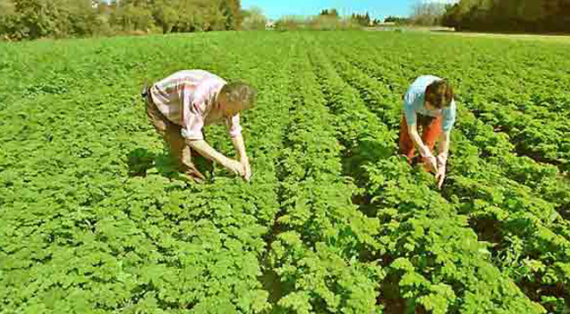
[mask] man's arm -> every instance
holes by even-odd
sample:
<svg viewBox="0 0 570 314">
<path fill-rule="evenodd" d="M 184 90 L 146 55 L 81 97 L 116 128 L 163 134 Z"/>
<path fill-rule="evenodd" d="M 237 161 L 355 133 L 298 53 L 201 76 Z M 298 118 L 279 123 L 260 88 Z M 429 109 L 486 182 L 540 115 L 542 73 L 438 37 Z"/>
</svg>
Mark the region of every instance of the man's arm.
<svg viewBox="0 0 570 314">
<path fill-rule="evenodd" d="M 228 158 L 210 146 L 206 141 L 202 140 L 187 140 L 186 142 L 191 148 L 195 150 L 201 155 L 208 159 L 213 161 L 221 165 L 231 171 L 241 176 L 245 176 L 245 171 L 243 165 L 239 162 L 235 160 Z"/>
<path fill-rule="evenodd" d="M 228 131 L 228 133 L 231 138 L 232 143 L 238 154 L 240 162 L 243 167 L 244 171 L 244 175 L 243 176 L 246 181 L 249 181 L 251 177 L 251 168 L 249 162 L 249 160 L 247 156 L 243 137 L 241 132 L 242 128 L 240 124 L 240 115 L 239 113 L 226 119 L 226 124 Z"/>
<path fill-rule="evenodd" d="M 204 139 L 202 132 L 204 124 L 203 108 L 205 103 L 205 94 L 204 89 L 196 90 L 193 94 L 189 88 L 183 88 L 181 92 L 182 106 L 182 127 L 181 134 L 185 139 L 186 144 L 193 149 L 206 158 L 215 162 L 232 172 L 244 176 L 244 168 L 240 163 L 235 160 L 228 158 L 210 146 Z"/>
<path fill-rule="evenodd" d="M 248 182 L 251 176 L 251 168 L 249 162 L 248 156 L 247 156 L 244 142 L 243 137 L 241 133 L 237 135 L 232 137 L 231 140 L 234 147 L 238 153 L 239 159 L 244 169 L 245 173 L 244 177 Z"/>
<path fill-rule="evenodd" d="M 245 148 L 243 137 L 241 134 L 240 134 L 231 138 L 232 143 L 237 152 L 240 159 L 240 161 L 246 160 L 248 159 Z"/>
<path fill-rule="evenodd" d="M 247 157 L 245 149 L 244 141 L 242 135 L 242 128 L 240 124 L 240 113 L 236 114 L 236 115 L 226 118 L 226 126 L 228 131 L 228 135 L 231 137 L 232 143 L 238 154 L 240 158 L 240 161 L 247 160 Z"/>
</svg>

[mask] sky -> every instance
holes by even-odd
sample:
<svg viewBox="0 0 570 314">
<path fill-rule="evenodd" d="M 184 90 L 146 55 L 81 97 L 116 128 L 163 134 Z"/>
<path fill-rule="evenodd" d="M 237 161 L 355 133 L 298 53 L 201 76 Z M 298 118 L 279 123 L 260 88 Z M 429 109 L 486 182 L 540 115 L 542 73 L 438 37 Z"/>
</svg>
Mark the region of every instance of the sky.
<svg viewBox="0 0 570 314">
<path fill-rule="evenodd" d="M 301 15 L 306 16 L 319 14 L 323 9 L 336 8 L 341 15 L 349 15 L 353 13 L 362 13 L 369 12 L 372 18 L 376 18 L 383 19 L 390 15 L 403 17 L 409 15 L 413 4 L 420 0 L 288 0 L 284 1 L 276 0 L 241 0 L 242 7 L 245 9 L 255 6 L 259 7 L 267 17 L 274 20 L 285 15 Z M 445 1 L 449 2 L 449 0 L 438 0 Z"/>
</svg>

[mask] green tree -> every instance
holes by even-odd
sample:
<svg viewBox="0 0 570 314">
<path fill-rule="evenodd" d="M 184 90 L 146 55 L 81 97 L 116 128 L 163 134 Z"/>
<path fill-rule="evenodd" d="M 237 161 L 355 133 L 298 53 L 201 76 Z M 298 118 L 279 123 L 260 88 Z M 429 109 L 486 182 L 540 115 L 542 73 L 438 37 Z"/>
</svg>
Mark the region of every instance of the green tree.
<svg viewBox="0 0 570 314">
<path fill-rule="evenodd" d="M 0 0 L 0 39 L 5 38 L 5 39 L 14 37 L 13 35 L 15 31 L 16 26 L 18 23 L 18 17 L 16 14 L 15 7 L 12 1 L 8 0 Z"/>
<path fill-rule="evenodd" d="M 208 6 L 206 10 L 204 25 L 204 31 L 214 31 L 231 30 L 237 28 L 233 28 L 237 22 L 236 20 L 230 20 L 232 16 L 229 12 L 224 9 L 221 9 L 214 6 Z"/>
<path fill-rule="evenodd" d="M 448 26 L 453 26 L 459 29 L 475 30 L 502 31 L 531 31 L 535 32 L 550 31 L 570 31 L 570 0 L 536 0 L 532 1 L 524 0 L 462 0 L 456 4 L 447 7 L 444 17 L 444 24 Z"/>
<path fill-rule="evenodd" d="M 225 19 L 225 30 L 236 30 L 240 29 L 243 19 L 241 15 L 241 4 L 240 0 L 221 0 L 219 6 L 220 11 Z"/>
<path fill-rule="evenodd" d="M 170 33 L 177 23 L 179 22 L 180 18 L 179 11 L 174 8 L 174 7 L 166 5 L 162 5 L 155 8 L 154 15 L 157 25 L 162 28 L 163 33 Z"/>
<path fill-rule="evenodd" d="M 351 16 L 351 20 L 355 22 L 357 24 L 363 26 L 369 26 L 371 23 L 371 19 L 369 14 L 368 12 L 365 14 L 354 14 L 354 12 Z"/>
<path fill-rule="evenodd" d="M 337 18 L 341 18 L 340 17 L 338 10 L 334 8 L 330 9 L 326 9 L 321 11 L 320 16 L 325 16 Z"/>
<path fill-rule="evenodd" d="M 69 21 L 68 25 L 69 25 L 68 35 L 75 36 L 85 36 L 92 35 L 98 32 L 103 26 L 97 16 L 96 10 L 93 7 L 92 0 L 66 0 L 60 4 L 66 12 L 67 18 Z M 65 18 L 65 15 L 61 17 Z"/>
<path fill-rule="evenodd" d="M 240 29 L 243 19 L 240 0 L 79 0 L 0 0 L 0 36 L 18 39 L 31 39 L 47 37 L 87 36 L 97 34 L 112 34 L 114 30 L 130 31 L 137 30 L 149 31 L 157 27 L 161 29 L 163 33 L 178 32 L 236 30 Z M 261 25 L 262 17 L 257 16 L 249 20 L 250 24 Z"/>
<path fill-rule="evenodd" d="M 264 15 L 262 10 L 258 7 L 253 7 L 248 10 L 243 11 L 242 16 L 244 16 L 244 19 L 242 23 L 242 29 L 247 30 L 264 30 L 267 23 L 267 19 Z"/>
<path fill-rule="evenodd" d="M 441 2 L 430 2 L 418 1 L 412 5 L 412 14 L 410 18 L 414 24 L 431 26 L 440 24 L 443 18 L 446 11 L 445 8 L 445 4 Z"/>
<path fill-rule="evenodd" d="M 154 26 L 154 19 L 150 10 L 144 6 L 138 6 L 132 3 L 128 3 L 123 5 L 120 5 L 112 15 L 111 22 L 122 30 L 126 31 L 141 30 L 145 31 Z"/>
</svg>

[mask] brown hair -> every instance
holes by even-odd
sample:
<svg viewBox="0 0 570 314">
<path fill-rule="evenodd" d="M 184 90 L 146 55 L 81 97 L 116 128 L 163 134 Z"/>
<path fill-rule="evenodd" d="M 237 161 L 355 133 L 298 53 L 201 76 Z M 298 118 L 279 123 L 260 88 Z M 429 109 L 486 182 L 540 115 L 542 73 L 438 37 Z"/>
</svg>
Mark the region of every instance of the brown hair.
<svg viewBox="0 0 570 314">
<path fill-rule="evenodd" d="M 248 84 L 243 82 L 233 82 L 227 84 L 222 88 L 221 93 L 225 95 L 226 99 L 232 104 L 242 104 L 244 109 L 250 109 L 254 107 L 256 102 L 257 94 L 257 90 Z"/>
<path fill-rule="evenodd" d="M 438 80 L 429 85 L 426 89 L 425 97 L 426 101 L 430 103 L 433 106 L 439 109 L 449 106 L 454 96 L 453 90 L 451 86 L 446 79 Z"/>
</svg>

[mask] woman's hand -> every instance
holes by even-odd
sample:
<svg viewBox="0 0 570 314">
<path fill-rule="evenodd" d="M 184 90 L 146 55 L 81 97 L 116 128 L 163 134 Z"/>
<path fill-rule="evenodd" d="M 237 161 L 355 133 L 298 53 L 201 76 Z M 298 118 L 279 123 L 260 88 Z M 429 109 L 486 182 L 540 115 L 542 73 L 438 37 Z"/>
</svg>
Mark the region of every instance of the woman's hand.
<svg viewBox="0 0 570 314">
<path fill-rule="evenodd" d="M 446 170 L 447 154 L 442 153 L 438 155 L 437 160 L 437 164 L 438 168 L 436 174 L 436 178 L 437 184 L 439 189 L 441 189 L 446 176 Z"/>
<path fill-rule="evenodd" d="M 424 159 L 427 163 L 430 168 L 434 173 L 438 173 L 438 167 L 437 160 L 433 155 L 429 154 L 428 156 L 424 157 Z"/>
</svg>

